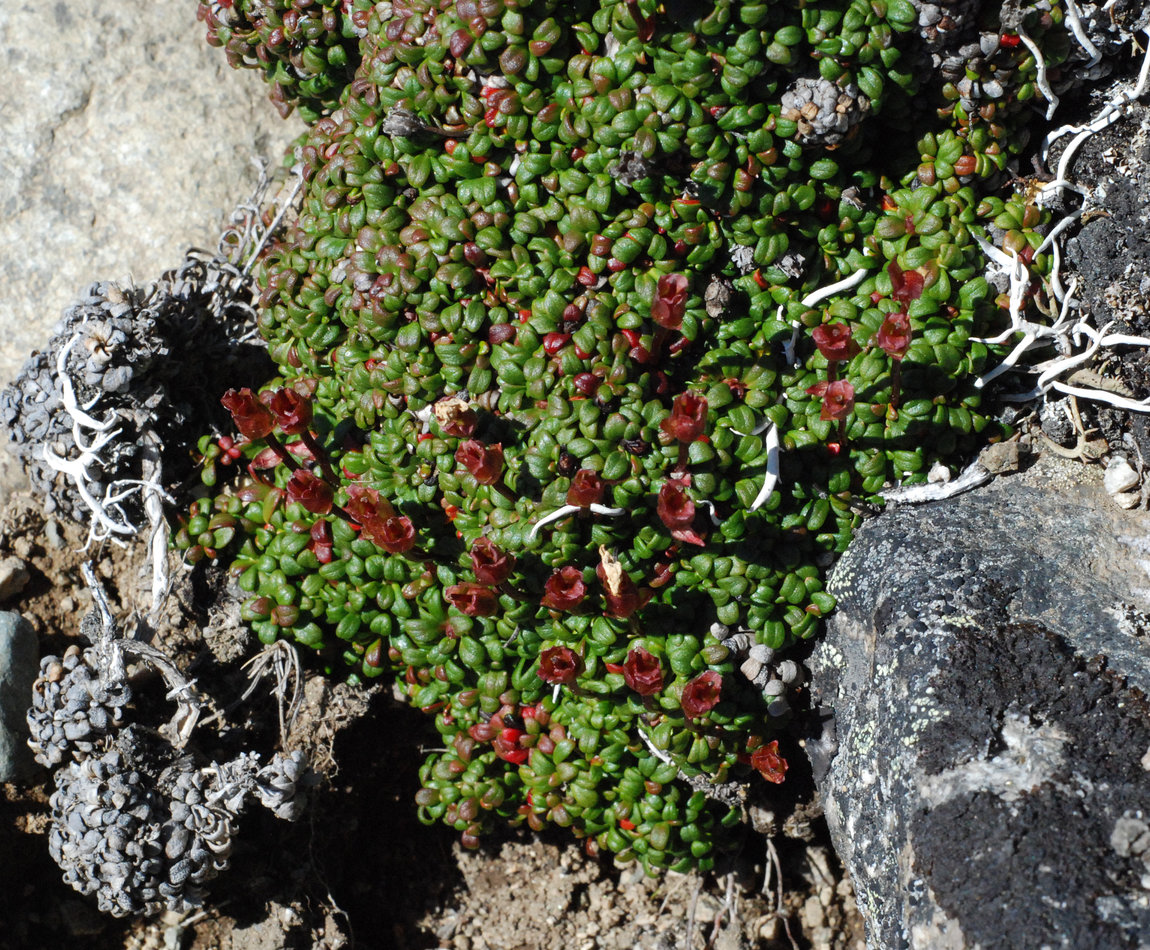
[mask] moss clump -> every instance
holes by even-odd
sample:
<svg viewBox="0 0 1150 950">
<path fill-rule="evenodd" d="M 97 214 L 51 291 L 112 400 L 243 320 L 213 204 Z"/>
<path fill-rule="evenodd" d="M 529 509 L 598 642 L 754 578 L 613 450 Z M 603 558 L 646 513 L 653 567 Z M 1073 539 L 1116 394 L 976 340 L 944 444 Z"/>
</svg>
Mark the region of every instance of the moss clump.
<svg viewBox="0 0 1150 950">
<path fill-rule="evenodd" d="M 444 742 L 422 768 L 421 815 L 453 825 L 471 845 L 493 819 L 569 827 L 581 839 L 651 868 L 708 867 L 740 812 L 731 782 L 784 779 L 789 741 L 782 732 L 801 681 L 781 652 L 813 635 L 834 601 L 822 590 L 823 570 L 849 542 L 859 506 L 891 483 L 923 481 L 930 467 L 1006 432 L 983 412 L 975 380 L 994 359 L 983 338 L 1006 326 L 1006 301 L 988 280 L 976 233 L 1020 255 L 1041 275 L 1044 213 L 1025 196 L 1001 191 L 1007 158 L 1025 135 L 1024 109 L 967 109 L 944 87 L 919 86 L 934 53 L 910 3 L 546 2 L 400 0 L 353 7 L 363 34 L 338 109 L 316 121 L 290 157 L 306 182 L 300 214 L 261 260 L 260 328 L 280 371 L 262 393 L 229 396 L 247 439 L 201 442 L 211 495 L 194 503 L 177 539 L 190 558 L 225 557 L 250 595 L 243 611 L 264 642 L 286 637 L 358 677 L 394 676 L 415 705 L 433 714 Z M 999 43 L 991 62 L 1020 98 L 1034 95 L 1035 62 L 1025 46 Z M 1055 10 L 1021 6 L 1020 21 L 1052 62 L 1067 47 Z M 221 462 L 247 458 L 253 476 L 224 483 Z"/>
</svg>

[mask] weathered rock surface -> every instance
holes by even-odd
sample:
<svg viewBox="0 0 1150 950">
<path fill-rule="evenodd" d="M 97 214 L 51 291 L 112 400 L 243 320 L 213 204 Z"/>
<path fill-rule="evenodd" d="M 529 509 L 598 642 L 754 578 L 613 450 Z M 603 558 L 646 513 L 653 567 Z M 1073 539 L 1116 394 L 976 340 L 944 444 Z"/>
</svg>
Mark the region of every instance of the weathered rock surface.
<svg viewBox="0 0 1150 950">
<path fill-rule="evenodd" d="M 4 610 L 0 615 L 0 782 L 17 781 L 27 777 L 35 769 L 31 751 L 27 746 L 28 732 L 25 717 L 32 700 L 33 684 L 39 670 L 39 646 L 35 632 L 29 623 L 18 613 Z"/>
<path fill-rule="evenodd" d="M 810 749 L 836 847 L 851 875 L 873 948 L 1133 948 L 1150 946 L 1150 615 L 1150 515 L 1115 509 L 1101 486 L 1060 482 L 1060 469 L 1045 460 L 1032 470 L 946 502 L 890 512 L 865 525 L 833 573 L 831 589 L 840 603 L 812 660 L 814 701 L 835 715 Z"/>
<path fill-rule="evenodd" d="M 132 277 L 144 284 L 181 263 L 188 246 L 213 248 L 235 205 L 249 197 L 257 178 L 252 159 L 264 158 L 277 165 L 288 141 L 302 130 L 302 122 L 280 120 L 258 76 L 229 69 L 221 52 L 207 47 L 194 0 L 157 0 L 144 4 L 102 3 L 90 0 L 37 4 L 23 0 L 0 3 L 0 53 L 6 68 L 0 91 L 0 246 L 0 387 L 14 379 L 28 353 L 45 343 L 62 312 L 93 280 Z M 20 477 L 5 464 L 6 452 L 0 451 L 0 486 L 16 484 Z"/>
</svg>

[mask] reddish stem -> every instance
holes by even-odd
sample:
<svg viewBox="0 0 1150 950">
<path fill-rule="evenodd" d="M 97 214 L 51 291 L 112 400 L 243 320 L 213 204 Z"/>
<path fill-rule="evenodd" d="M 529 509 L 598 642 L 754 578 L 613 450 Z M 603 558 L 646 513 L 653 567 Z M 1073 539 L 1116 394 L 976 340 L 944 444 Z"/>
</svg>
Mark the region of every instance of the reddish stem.
<svg viewBox="0 0 1150 950">
<path fill-rule="evenodd" d="M 501 481 L 489 483 L 489 487 L 493 488 L 510 501 L 511 501 L 513 505 L 517 503 L 518 497 Z"/>
<path fill-rule="evenodd" d="M 303 442 L 320 466 L 326 482 L 334 488 L 338 488 L 340 483 L 330 463 L 329 457 L 310 431 L 306 430 L 300 433 Z"/>
<path fill-rule="evenodd" d="M 665 327 L 661 325 L 657 325 L 653 336 L 650 350 L 649 363 L 656 366 L 662 360 L 662 352 L 668 338 L 670 331 Z"/>
<path fill-rule="evenodd" d="M 300 464 L 290 453 L 284 445 L 273 433 L 268 433 L 265 438 L 270 448 L 274 450 L 276 454 L 289 470 L 293 472 L 300 468 Z"/>
</svg>

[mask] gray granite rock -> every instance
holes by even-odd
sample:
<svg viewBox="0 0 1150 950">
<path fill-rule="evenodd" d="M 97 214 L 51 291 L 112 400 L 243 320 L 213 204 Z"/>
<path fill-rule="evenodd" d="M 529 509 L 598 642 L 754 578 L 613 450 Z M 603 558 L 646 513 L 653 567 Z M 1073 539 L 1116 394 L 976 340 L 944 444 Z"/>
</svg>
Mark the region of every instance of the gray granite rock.
<svg viewBox="0 0 1150 950">
<path fill-rule="evenodd" d="M 249 196 L 257 179 L 252 159 L 264 158 L 277 165 L 287 143 L 304 128 L 297 118 L 283 122 L 267 99 L 266 87 L 254 73 L 230 70 L 221 52 L 207 46 L 193 0 L 161 0 L 129 4 L 79 0 L 47 4 L 8 0 L 0 5 L 0 53 L 6 68 L 0 91 L 0 243 L 0 387 L 14 379 L 29 351 L 44 345 L 64 308 L 93 280 L 132 277 L 143 284 L 180 264 L 188 246 L 212 248 L 234 207 Z M 21 483 L 5 458 L 0 461 L 0 488 Z"/>
<path fill-rule="evenodd" d="M 830 588 L 840 603 L 812 660 L 813 703 L 827 717 L 821 738 L 808 744 L 835 845 L 850 872 L 873 948 L 1136 948 L 1150 945 L 1150 620 L 1150 515 L 1114 509 L 1101 486 L 1059 481 L 1060 468 L 1039 469 L 945 502 L 887 513 L 866 524 L 833 573 Z"/>
<path fill-rule="evenodd" d="M 12 782 L 28 777 L 34 769 L 32 754 L 27 744 L 28 734 L 25 716 L 32 702 L 33 686 L 39 667 L 39 649 L 35 630 L 18 612 L 2 611 L 0 615 L 0 782 Z"/>
</svg>

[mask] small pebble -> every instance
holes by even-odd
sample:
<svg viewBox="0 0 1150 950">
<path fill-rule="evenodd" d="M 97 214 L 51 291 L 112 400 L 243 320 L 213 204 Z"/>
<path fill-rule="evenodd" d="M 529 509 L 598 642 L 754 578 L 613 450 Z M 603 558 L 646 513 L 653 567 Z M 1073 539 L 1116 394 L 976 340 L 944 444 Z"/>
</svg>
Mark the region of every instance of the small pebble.
<svg viewBox="0 0 1150 950">
<path fill-rule="evenodd" d="M 758 933 L 760 940 L 771 942 L 781 939 L 783 935 L 783 926 L 781 918 L 777 916 L 772 916 L 764 919 L 760 925 Z"/>
<path fill-rule="evenodd" d="M 825 912 L 817 896 L 811 895 L 805 901 L 801 909 L 800 916 L 804 931 L 808 933 L 825 925 Z"/>
<path fill-rule="evenodd" d="M 1113 496 L 1129 492 L 1138 486 L 1140 480 L 1138 474 L 1124 458 L 1114 458 L 1107 467 L 1103 482 L 1106 491 Z"/>
<path fill-rule="evenodd" d="M 44 533 L 47 544 L 50 549 L 59 549 L 64 546 L 64 542 L 60 532 L 60 524 L 53 518 L 49 518 L 45 524 Z"/>
<path fill-rule="evenodd" d="M 15 557 L 7 557 L 0 561 L 0 602 L 8 600 L 20 592 L 28 583 L 30 576 L 24 561 Z"/>
</svg>

